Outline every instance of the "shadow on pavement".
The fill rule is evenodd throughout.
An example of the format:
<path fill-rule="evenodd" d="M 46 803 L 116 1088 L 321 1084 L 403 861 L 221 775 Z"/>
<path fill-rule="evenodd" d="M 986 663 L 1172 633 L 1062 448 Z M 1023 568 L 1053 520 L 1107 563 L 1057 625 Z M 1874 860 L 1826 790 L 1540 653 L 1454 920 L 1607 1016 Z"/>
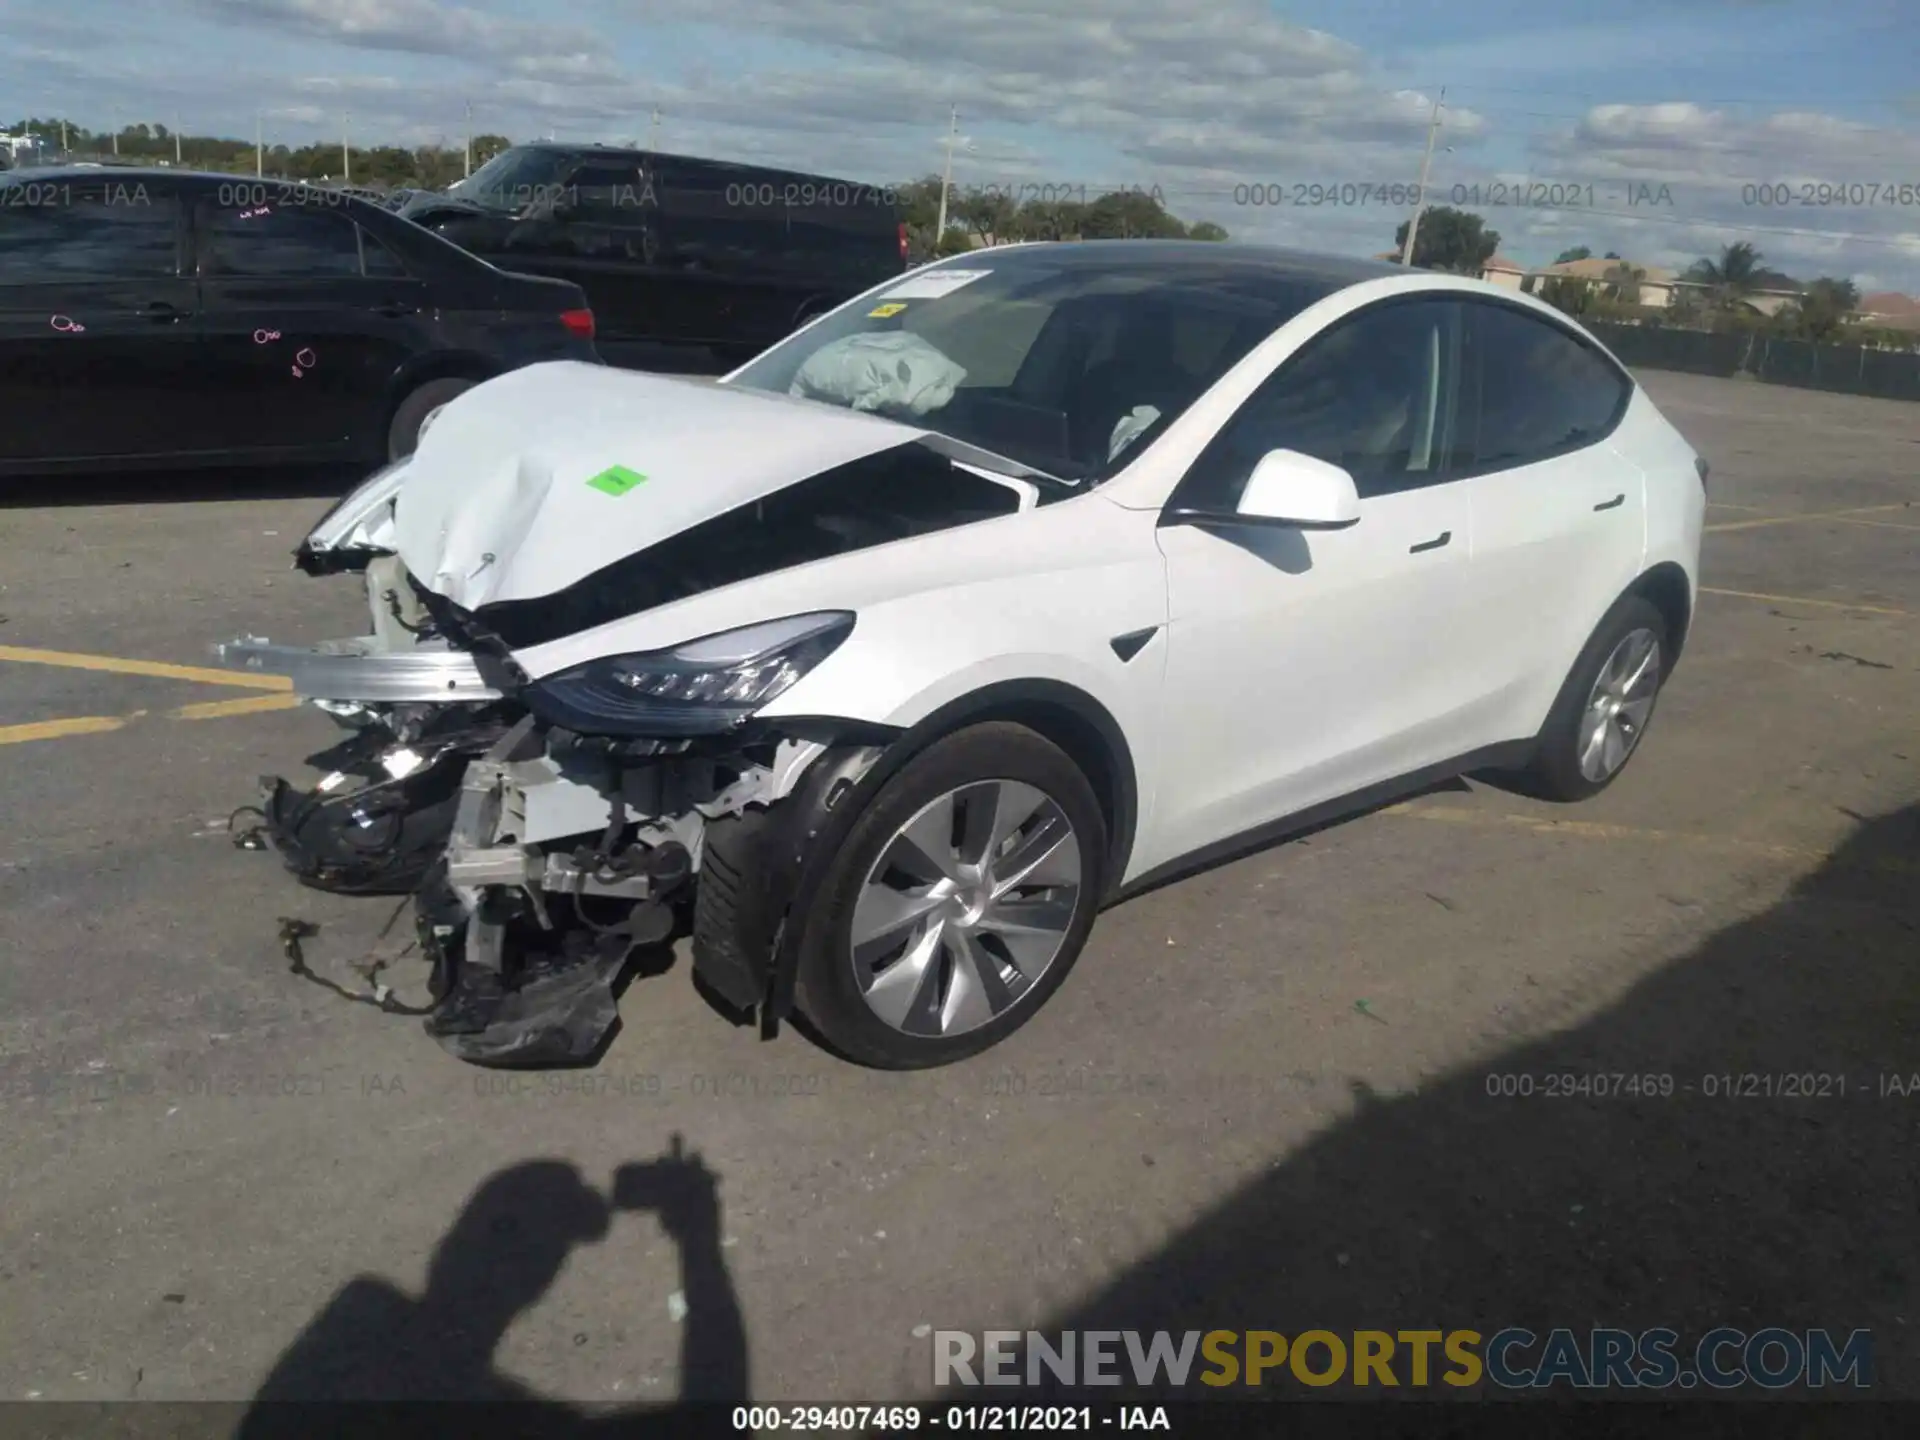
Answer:
<path fill-rule="evenodd" d="M 501 1412 L 476 1410 L 465 1418 L 417 1408 L 419 1402 L 510 1403 L 515 1433 L 589 1436 L 610 1428 L 623 1434 L 680 1433 L 717 1403 L 745 1401 L 749 1390 L 748 1346 L 739 1304 L 720 1252 L 722 1228 L 717 1176 L 675 1136 L 667 1154 L 617 1169 L 610 1195 L 593 1188 L 570 1163 L 547 1159 L 516 1165 L 489 1178 L 473 1194 L 434 1254 L 425 1290 L 416 1300 L 377 1275 L 348 1283 L 280 1356 L 235 1433 L 246 1440 L 353 1431 L 379 1409 L 390 1422 L 412 1415 L 432 1434 L 445 1425 L 477 1431 L 482 1415 L 493 1425 Z M 494 1352 L 514 1319 L 540 1301 L 575 1248 L 599 1242 L 621 1212 L 653 1213 L 679 1248 L 684 1299 L 679 1398 L 662 1404 L 588 1409 L 540 1396 L 494 1368 Z"/>
<path fill-rule="evenodd" d="M 1354 1078 L 1350 1113 L 1043 1330 L 1198 1331 L 1502 1330 L 1671 1327 L 1687 1346 L 1717 1326 L 1872 1332 L 1873 1387 L 1853 1397 L 1920 1397 L 1920 1147 L 1920 805 L 1866 822 L 1776 907 L 1723 929 L 1583 1020 L 1602 995 L 1539 996 L 1527 1028 L 1567 1027 L 1496 1051 L 1402 1096 L 1382 1097 Z M 1411 1388 L 1404 1351 L 1394 1361 L 1401 1389 L 1305 1386 L 1282 1365 L 1258 1392 L 1196 1384 L 1209 1363 L 1198 1358 L 1182 1398 L 1259 1394 L 1291 1398 L 1446 1398 L 1452 1387 Z M 1045 1392 L 951 1388 L 941 1400 L 1169 1398 L 1175 1391 L 1132 1384 L 1126 1350 L 1116 1346 L 1123 1387 Z M 1671 1097 L 1551 1095 L 1553 1076 L 1671 1076 Z M 1784 1075 L 1814 1075 L 1817 1098 L 1780 1098 Z M 1620 894 L 1622 929 L 1638 907 L 1668 902 Z M 1700 1399 L 1703 1388 L 1659 1392 L 1666 1401 Z M 1326 1369 L 1329 1352 L 1317 1349 L 1309 1368 Z M 1911 1095 L 1882 1093 L 1893 1076 Z M 1564 1382 L 1546 1394 L 1574 1398 Z"/>
<path fill-rule="evenodd" d="M 29 476 L 0 480 L 0 510 L 137 504 L 298 499 L 330 500 L 344 496 L 376 469 L 371 463 L 264 466 L 216 466 L 178 470 L 131 470 Z"/>

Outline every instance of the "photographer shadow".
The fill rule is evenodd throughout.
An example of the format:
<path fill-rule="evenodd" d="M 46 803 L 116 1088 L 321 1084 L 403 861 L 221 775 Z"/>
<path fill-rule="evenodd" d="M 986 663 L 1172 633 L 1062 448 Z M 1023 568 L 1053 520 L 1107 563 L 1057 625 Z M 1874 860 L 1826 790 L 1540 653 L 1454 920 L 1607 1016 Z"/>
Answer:
<path fill-rule="evenodd" d="M 402 1433 L 434 1433 L 457 1418 L 447 1407 L 511 1405 L 514 1434 L 569 1436 L 690 1433 L 716 1405 L 745 1402 L 749 1389 L 749 1351 L 739 1302 L 721 1254 L 722 1229 L 717 1176 L 675 1136 L 665 1155 L 617 1169 L 610 1197 L 588 1183 L 573 1165 L 555 1160 L 528 1161 L 495 1174 L 477 1189 L 435 1251 L 424 1292 L 416 1299 L 379 1276 L 360 1276 L 343 1287 L 280 1356 L 234 1433 L 243 1440 L 361 1433 L 371 1424 Z M 678 1247 L 684 1300 L 679 1397 L 657 1404 L 588 1409 L 540 1395 L 495 1368 L 494 1355 L 513 1320 L 542 1300 L 575 1247 L 602 1241 L 620 1212 L 653 1212 Z"/>

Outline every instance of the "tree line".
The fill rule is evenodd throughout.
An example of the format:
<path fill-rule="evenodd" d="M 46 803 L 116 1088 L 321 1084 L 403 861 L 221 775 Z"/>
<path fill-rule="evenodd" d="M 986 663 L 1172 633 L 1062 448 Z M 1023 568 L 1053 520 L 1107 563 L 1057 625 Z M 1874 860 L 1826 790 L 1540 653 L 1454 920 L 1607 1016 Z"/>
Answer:
<path fill-rule="evenodd" d="M 949 186 L 946 234 L 938 237 L 941 177 L 927 176 L 895 186 L 911 248 L 920 259 L 963 252 L 983 243 L 1076 238 L 1160 238 L 1227 239 L 1225 230 L 1210 222 L 1187 224 L 1166 210 L 1162 197 L 1151 188 L 1075 195 L 1053 186 Z M 58 117 L 31 117 L 14 123 L 9 133 L 39 135 L 70 158 L 104 158 L 174 164 L 200 170 L 252 175 L 257 165 L 270 178 L 300 181 L 350 181 L 373 188 L 441 190 L 463 178 L 467 164 L 466 147 L 343 147 L 337 144 L 261 146 L 239 139 L 174 134 L 163 125 L 132 124 L 115 133 L 94 131 Z M 515 142 L 500 134 L 473 136 L 472 163 L 476 168 Z"/>
<path fill-rule="evenodd" d="M 1557 308 L 1584 318 L 1763 333 L 1822 341 L 1838 339 L 1907 347 L 1917 342 L 1912 333 L 1864 327 L 1854 317 L 1860 298 L 1852 280 L 1825 276 L 1804 283 L 1764 265 L 1755 247 L 1742 241 L 1688 267 L 1669 307 L 1642 304 L 1645 271 L 1611 251 L 1601 258 L 1615 262 L 1598 281 L 1556 276 L 1528 286 Z M 1071 239 L 1178 238 L 1223 241 L 1228 233 L 1213 221 L 1185 222 L 1166 209 L 1163 198 L 1153 187 L 1075 195 L 1068 187 L 961 185 L 947 187 L 946 232 L 939 231 L 942 179 L 929 174 L 894 187 L 913 258 L 920 261 L 965 252 L 982 244 Z M 28 117 L 9 126 L 9 133 L 43 136 L 68 156 L 175 163 L 196 169 L 250 175 L 258 168 L 271 178 L 307 181 L 345 180 L 379 189 L 443 190 L 467 173 L 466 146 L 374 147 L 255 145 L 245 140 L 172 133 L 165 125 L 135 123 L 116 132 L 96 131 L 58 117 Z M 1438 205 L 1420 214 L 1411 261 L 1416 268 L 1480 275 L 1502 239 L 1477 213 Z M 501 134 L 473 136 L 470 161 L 475 168 L 515 143 Z M 1792 291 L 1798 298 L 1772 315 L 1759 314 L 1749 301 L 1757 292 Z M 1555 263 L 1594 258 L 1587 246 L 1563 250 Z M 1399 222 L 1392 255 L 1403 252 L 1410 221 Z"/>

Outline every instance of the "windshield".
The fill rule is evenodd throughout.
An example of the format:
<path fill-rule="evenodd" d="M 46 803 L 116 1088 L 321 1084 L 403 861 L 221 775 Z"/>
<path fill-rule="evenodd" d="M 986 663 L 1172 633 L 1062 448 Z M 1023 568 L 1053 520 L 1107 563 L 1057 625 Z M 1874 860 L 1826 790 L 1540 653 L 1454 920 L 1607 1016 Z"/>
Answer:
<path fill-rule="evenodd" d="M 567 151 L 527 147 L 513 147 L 493 157 L 471 175 L 450 187 L 447 193 L 492 209 L 516 211 L 542 200 L 549 189 L 556 188 L 574 160 Z"/>
<path fill-rule="evenodd" d="M 1249 269 L 1185 257 L 1176 263 L 1113 252 L 1072 254 L 1036 247 L 974 255 L 922 268 L 778 345 L 729 378 L 728 383 L 890 416 L 1070 483 L 1097 483 L 1127 463 L 1276 327 L 1325 292 Z"/>

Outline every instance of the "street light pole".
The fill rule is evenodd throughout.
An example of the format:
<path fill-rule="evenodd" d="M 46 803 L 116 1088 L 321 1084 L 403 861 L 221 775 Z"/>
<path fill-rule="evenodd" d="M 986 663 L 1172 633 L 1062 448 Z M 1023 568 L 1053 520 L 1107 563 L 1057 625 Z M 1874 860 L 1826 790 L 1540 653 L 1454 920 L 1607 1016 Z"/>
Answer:
<path fill-rule="evenodd" d="M 660 119 L 660 110 L 656 104 L 652 109 L 650 122 L 649 143 L 649 152 L 658 153 Z"/>
<path fill-rule="evenodd" d="M 945 164 L 941 189 L 936 230 L 933 245 L 936 259 L 947 228 L 948 205 L 951 183 L 954 145 L 957 138 L 957 105 L 951 108 L 949 134 L 947 138 Z"/>
<path fill-rule="evenodd" d="M 343 180 L 346 184 L 351 182 L 350 158 L 350 125 L 351 119 L 350 115 L 343 118 Z"/>
<path fill-rule="evenodd" d="M 174 134 L 176 154 L 176 169 L 183 164 L 182 138 L 180 128 L 180 117 L 176 112 L 176 121 L 174 129 Z"/>
<path fill-rule="evenodd" d="M 472 106 L 469 100 L 465 105 L 466 121 L 465 156 L 463 176 L 470 177 L 472 173 L 472 143 L 473 137 Z"/>
<path fill-rule="evenodd" d="M 1416 208 L 1409 224 L 1400 259 L 1402 266 L 1410 266 L 1420 219 L 1426 207 L 1426 190 L 1435 140 L 1439 127 L 1445 92 L 1443 86 L 1435 102 L 1428 133 L 1416 194 Z"/>
<path fill-rule="evenodd" d="M 257 113 L 256 118 L 256 178 L 263 176 L 263 121 L 261 116 Z"/>

